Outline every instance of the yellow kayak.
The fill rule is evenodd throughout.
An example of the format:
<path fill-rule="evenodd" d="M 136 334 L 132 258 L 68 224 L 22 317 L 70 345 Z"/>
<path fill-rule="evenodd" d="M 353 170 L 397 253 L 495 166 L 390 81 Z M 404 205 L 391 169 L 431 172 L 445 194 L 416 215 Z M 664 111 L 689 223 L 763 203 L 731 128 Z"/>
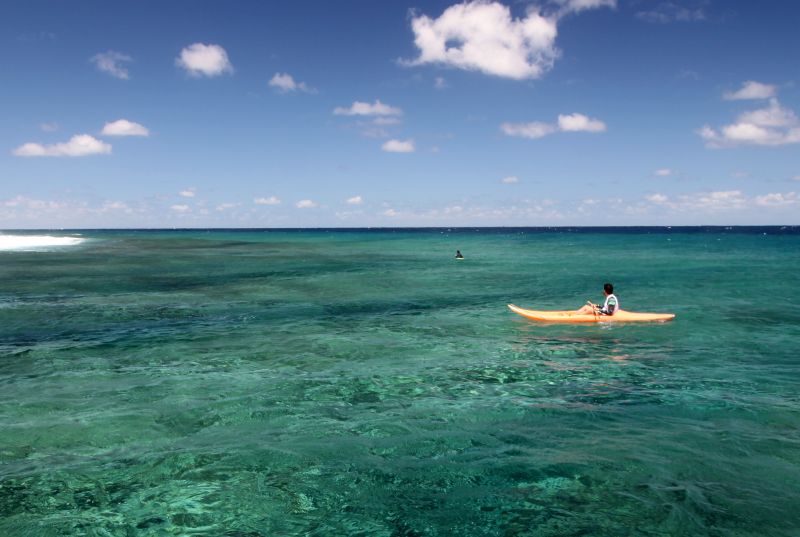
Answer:
<path fill-rule="evenodd" d="M 520 308 L 510 303 L 508 307 L 514 312 L 522 316 L 535 321 L 567 323 L 620 322 L 639 322 L 668 321 L 674 319 L 675 315 L 666 313 L 639 313 L 622 310 L 618 310 L 614 315 L 599 315 L 578 313 L 578 311 L 537 311 Z"/>

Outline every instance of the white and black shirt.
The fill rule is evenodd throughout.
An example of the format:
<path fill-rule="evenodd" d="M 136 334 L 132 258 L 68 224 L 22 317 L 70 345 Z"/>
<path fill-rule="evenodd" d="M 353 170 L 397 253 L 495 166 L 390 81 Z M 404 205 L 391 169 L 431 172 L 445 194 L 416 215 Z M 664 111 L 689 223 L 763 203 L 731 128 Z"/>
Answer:
<path fill-rule="evenodd" d="M 613 294 L 607 296 L 604 304 L 600 311 L 601 314 L 608 315 L 613 315 L 619 308 L 620 310 L 618 298 Z"/>

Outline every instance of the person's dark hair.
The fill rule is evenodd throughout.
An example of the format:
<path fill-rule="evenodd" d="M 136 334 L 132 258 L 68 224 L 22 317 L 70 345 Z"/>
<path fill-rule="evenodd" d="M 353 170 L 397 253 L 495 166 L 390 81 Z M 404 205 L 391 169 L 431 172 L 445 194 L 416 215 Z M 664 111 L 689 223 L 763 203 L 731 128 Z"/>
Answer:
<path fill-rule="evenodd" d="M 609 294 L 613 294 L 613 285 L 610 283 L 605 283 L 603 287 L 605 292 Z"/>

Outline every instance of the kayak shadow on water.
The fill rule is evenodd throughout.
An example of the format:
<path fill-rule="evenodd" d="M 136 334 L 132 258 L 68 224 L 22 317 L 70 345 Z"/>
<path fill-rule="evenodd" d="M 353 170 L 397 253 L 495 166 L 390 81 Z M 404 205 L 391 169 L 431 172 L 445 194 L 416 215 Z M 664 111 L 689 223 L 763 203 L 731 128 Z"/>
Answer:
<path fill-rule="evenodd" d="M 593 336 L 576 337 L 572 336 L 565 337 L 561 336 L 548 336 L 525 334 L 520 337 L 515 338 L 511 345 L 511 349 L 515 354 L 528 356 L 532 355 L 543 359 L 550 360 L 561 358 L 570 359 L 590 359 L 604 356 L 622 354 L 621 349 L 624 345 L 622 341 L 616 338 L 610 339 L 605 337 Z"/>
<path fill-rule="evenodd" d="M 664 356 L 669 350 L 658 344 L 642 340 L 637 337 L 619 337 L 619 331 L 593 325 L 592 327 L 577 327 L 579 331 L 588 330 L 583 336 L 560 332 L 551 334 L 532 333 L 530 328 L 523 329 L 515 333 L 510 345 L 513 353 L 518 356 L 536 357 L 547 361 L 570 360 L 609 360 L 619 362 L 636 361 L 650 361 Z M 572 327 L 571 332 L 577 330 Z"/>
<path fill-rule="evenodd" d="M 561 336 L 555 335 L 551 336 L 545 335 L 523 334 L 514 341 L 515 344 L 521 345 L 542 344 L 557 343 L 573 345 L 576 344 L 601 345 L 611 343 L 621 344 L 624 340 L 617 338 L 609 338 L 602 335 L 572 336 Z"/>

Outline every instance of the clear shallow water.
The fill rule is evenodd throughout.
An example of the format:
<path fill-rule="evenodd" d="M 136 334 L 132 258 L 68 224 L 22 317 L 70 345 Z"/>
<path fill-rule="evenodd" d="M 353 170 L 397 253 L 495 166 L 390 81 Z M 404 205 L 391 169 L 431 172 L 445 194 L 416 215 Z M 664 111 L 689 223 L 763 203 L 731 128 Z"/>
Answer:
<path fill-rule="evenodd" d="M 227 535 L 233 536 L 286 535 L 796 535 L 800 524 L 800 308 L 800 235 L 797 228 L 762 230 L 539 231 L 531 230 L 82 232 L 82 245 L 0 253 L 0 535 Z M 561 310 L 600 300 L 602 282 L 613 281 L 624 309 L 675 312 L 677 320 L 664 324 L 581 326 L 534 324 L 507 311 L 505 304 Z M 468 259 L 453 260 L 456 248 Z"/>

